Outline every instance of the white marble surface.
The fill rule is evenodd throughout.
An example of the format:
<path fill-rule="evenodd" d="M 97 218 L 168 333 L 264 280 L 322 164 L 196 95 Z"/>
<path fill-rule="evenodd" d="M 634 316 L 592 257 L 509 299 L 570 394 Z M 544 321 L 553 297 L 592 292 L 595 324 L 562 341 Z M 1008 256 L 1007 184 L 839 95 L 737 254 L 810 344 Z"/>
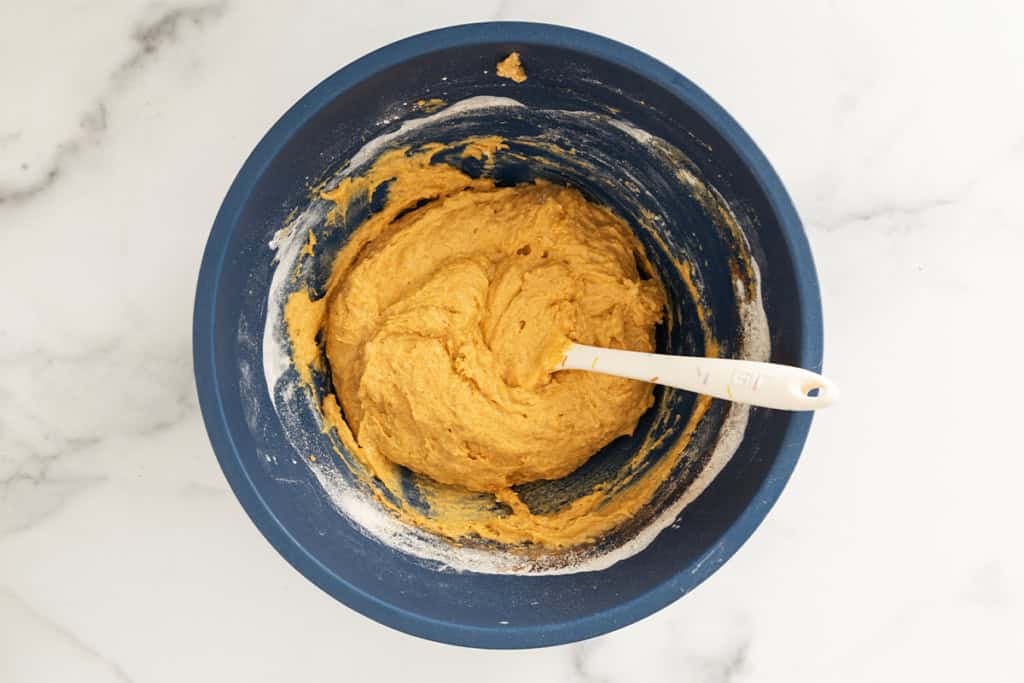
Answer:
<path fill-rule="evenodd" d="M 473 680 L 542 682 L 1024 680 L 1023 450 L 1020 439 L 1020 260 L 1024 239 L 1024 3 L 973 3 L 688 3 L 445 3 L 444 10 L 410 2 L 377 11 L 330 2 L 208 4 L 12 0 L 0 4 L 0 611 L 0 681 L 244 681 Z M 521 653 L 472 651 L 417 640 L 373 623 L 328 598 L 283 562 L 247 519 L 221 476 L 201 425 L 191 371 L 191 305 L 200 256 L 216 209 L 239 165 L 265 130 L 300 95 L 336 68 L 393 39 L 441 25 L 496 18 L 550 21 L 586 28 L 637 45 L 688 75 L 731 111 L 773 161 L 804 217 L 819 267 L 826 315 L 826 370 L 844 387 L 844 405 L 818 416 L 796 475 L 764 525 L 734 559 L 693 594 L 639 624 L 584 644 Z"/>

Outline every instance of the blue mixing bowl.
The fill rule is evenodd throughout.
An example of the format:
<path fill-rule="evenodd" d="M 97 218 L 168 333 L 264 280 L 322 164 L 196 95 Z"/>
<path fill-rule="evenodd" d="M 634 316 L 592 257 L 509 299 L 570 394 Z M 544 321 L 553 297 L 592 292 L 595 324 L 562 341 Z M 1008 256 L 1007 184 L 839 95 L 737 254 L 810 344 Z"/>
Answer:
<path fill-rule="evenodd" d="M 542 177 L 575 186 L 592 199 L 610 205 L 635 225 L 639 211 L 659 215 L 660 237 L 638 233 L 666 286 L 679 323 L 657 333 L 660 351 L 703 353 L 694 305 L 669 266 L 677 255 L 688 260 L 722 355 L 740 355 L 747 330 L 736 310 L 744 287 L 736 264 L 744 258 L 756 261 L 747 295 L 758 295 L 766 319 L 771 361 L 820 371 L 822 351 L 820 296 L 812 257 L 798 217 L 782 185 L 763 155 L 732 118 L 689 80 L 637 50 L 596 35 L 551 25 L 499 22 L 452 27 L 414 36 L 381 49 L 336 72 L 293 106 L 262 139 L 236 177 L 215 220 L 201 266 L 194 315 L 194 364 L 202 413 L 219 463 L 244 509 L 273 546 L 302 574 L 340 601 L 385 625 L 432 640 L 477 647 L 524 648 L 571 642 L 605 633 L 640 619 L 684 595 L 720 567 L 752 533 L 775 501 L 797 462 L 812 415 L 750 408 L 742 441 L 713 482 L 642 550 L 600 570 L 526 574 L 487 573 L 457 569 L 397 550 L 339 512 L 309 462 L 309 454 L 325 452 L 314 419 L 302 424 L 308 438 L 283 421 L 277 402 L 286 391 L 268 378 L 265 338 L 277 255 L 270 246 L 282 227 L 312 201 L 310 187 L 335 174 L 368 141 L 383 135 L 403 136 L 402 123 L 424 115 L 424 99 L 455 103 L 483 97 L 513 98 L 526 107 L 470 110 L 462 117 L 438 120 L 430 135 L 452 141 L 469 134 L 490 133 L 524 141 L 556 129 L 592 166 L 523 165 L 511 157 L 488 171 L 507 184 Z M 690 483 L 730 413 L 730 405 L 716 400 L 696 431 L 689 469 L 677 471 L 658 499 L 668 507 Z M 652 154 L 660 139 L 679 152 L 684 175 L 708 183 L 703 199 L 680 192 Z M 587 463 L 590 480 L 612 471 L 635 443 L 624 437 Z M 523 55 L 529 79 L 520 85 L 494 76 L 495 63 L 515 50 Z M 693 395 L 658 389 L 656 400 L 684 418 L 693 407 Z M 709 206 L 727 207 L 739 230 L 732 237 L 713 227 Z M 311 262 L 301 274 L 314 289 L 326 266 Z M 604 545 L 623 543 L 638 530 L 627 525 Z M 589 113 L 581 128 L 566 118 L 565 112 Z M 460 160 L 466 173 L 483 173 L 469 158 Z M 639 432 L 660 427 L 642 420 Z M 614 119 L 630 126 L 604 125 Z"/>

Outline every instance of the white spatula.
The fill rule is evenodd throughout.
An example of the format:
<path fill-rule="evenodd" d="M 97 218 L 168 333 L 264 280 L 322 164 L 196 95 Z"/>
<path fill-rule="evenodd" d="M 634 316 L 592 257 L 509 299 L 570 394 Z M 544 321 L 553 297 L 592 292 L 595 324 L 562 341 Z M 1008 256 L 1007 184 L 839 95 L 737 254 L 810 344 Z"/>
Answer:
<path fill-rule="evenodd" d="M 798 367 L 743 360 L 668 355 L 609 349 L 573 343 L 558 370 L 583 370 L 660 384 L 731 401 L 770 408 L 798 411 L 815 410 L 829 406 L 838 400 L 839 390 L 832 382 L 818 374 Z"/>

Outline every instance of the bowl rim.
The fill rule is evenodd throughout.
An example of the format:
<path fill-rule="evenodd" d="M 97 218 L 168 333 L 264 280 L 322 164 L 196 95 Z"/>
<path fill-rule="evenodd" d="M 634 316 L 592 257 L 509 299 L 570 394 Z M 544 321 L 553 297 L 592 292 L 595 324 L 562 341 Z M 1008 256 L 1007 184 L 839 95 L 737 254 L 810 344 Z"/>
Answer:
<path fill-rule="evenodd" d="M 233 230 L 252 191 L 280 150 L 321 108 L 359 83 L 402 62 L 443 49 L 490 43 L 537 44 L 579 51 L 642 74 L 689 105 L 732 146 L 760 186 L 778 220 L 787 252 L 793 260 L 797 304 L 803 324 L 798 365 L 820 372 L 824 345 L 821 300 L 815 265 L 798 215 L 781 181 L 767 159 L 739 124 L 702 89 L 667 65 L 630 46 L 596 34 L 559 25 L 524 22 L 482 22 L 439 28 L 391 43 L 334 72 L 297 101 L 261 139 L 238 172 L 216 216 L 203 255 L 196 291 L 193 322 L 193 361 L 200 408 L 212 448 L 237 499 L 266 539 L 297 571 L 340 602 L 382 624 L 415 636 L 444 643 L 482 648 L 515 649 L 565 644 L 603 634 L 637 621 L 661 609 L 699 585 L 736 552 L 760 524 L 781 493 L 798 460 L 811 423 L 812 412 L 794 413 L 785 433 L 782 447 L 751 503 L 706 552 L 655 588 L 620 605 L 568 621 L 529 626 L 477 626 L 433 619 L 396 606 L 345 581 L 311 555 L 278 520 L 248 477 L 224 412 L 220 388 L 215 381 L 214 316 L 220 277 Z"/>

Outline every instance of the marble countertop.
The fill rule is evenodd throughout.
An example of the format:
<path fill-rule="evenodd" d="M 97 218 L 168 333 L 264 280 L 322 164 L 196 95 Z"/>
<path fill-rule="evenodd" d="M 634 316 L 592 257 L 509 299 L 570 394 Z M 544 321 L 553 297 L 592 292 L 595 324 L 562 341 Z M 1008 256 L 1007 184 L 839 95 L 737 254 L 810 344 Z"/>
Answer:
<path fill-rule="evenodd" d="M 1023 451 L 1015 433 L 1021 403 L 1019 261 L 1024 242 L 1024 3 L 903 3 L 555 3 L 545 1 L 405 4 L 372 10 L 325 2 L 183 4 L 67 1 L 7 3 L 0 7 L 0 627 L 0 681 L 308 681 L 392 680 L 625 683 L 761 681 L 1024 680 Z M 238 167 L 263 133 L 299 96 L 338 67 L 394 39 L 443 25 L 500 18 L 559 22 L 608 35 L 650 52 L 696 81 L 736 117 L 772 160 L 802 214 L 818 264 L 826 319 L 826 370 L 843 388 L 845 403 L 818 416 L 792 482 L 762 527 L 732 560 L 693 593 L 639 624 L 582 644 L 525 652 L 481 652 L 429 643 L 381 627 L 330 599 L 288 566 L 249 522 L 218 469 L 199 415 L 191 369 L 191 314 L 199 261 L 214 214 Z"/>

